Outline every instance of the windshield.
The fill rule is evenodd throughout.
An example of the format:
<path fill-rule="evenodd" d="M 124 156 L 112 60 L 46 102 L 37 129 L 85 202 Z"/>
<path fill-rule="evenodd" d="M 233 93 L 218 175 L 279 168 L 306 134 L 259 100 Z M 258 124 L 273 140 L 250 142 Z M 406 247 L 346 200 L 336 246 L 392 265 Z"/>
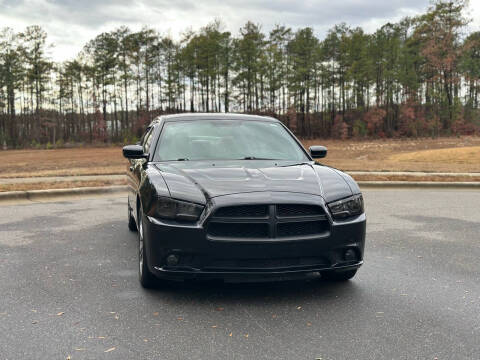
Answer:
<path fill-rule="evenodd" d="M 309 160 L 295 140 L 280 123 L 246 120 L 200 120 L 198 121 L 187 121 L 167 122 L 164 126 L 156 151 L 155 159 L 164 161 L 171 160 L 232 160 L 243 159 L 247 160 L 266 159 L 304 161 Z"/>

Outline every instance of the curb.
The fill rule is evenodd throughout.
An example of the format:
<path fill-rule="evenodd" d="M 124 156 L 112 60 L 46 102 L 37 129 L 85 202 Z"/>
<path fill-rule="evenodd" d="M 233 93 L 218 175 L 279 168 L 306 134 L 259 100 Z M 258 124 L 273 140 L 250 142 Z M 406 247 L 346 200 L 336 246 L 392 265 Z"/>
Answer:
<path fill-rule="evenodd" d="M 406 181 L 357 181 L 358 185 L 362 188 L 375 188 L 373 187 L 382 188 L 421 188 L 444 189 L 480 189 L 480 182 L 440 182 L 424 181 L 420 182 Z"/>
<path fill-rule="evenodd" d="M 32 200 L 45 198 L 58 197 L 72 196 L 77 195 L 91 195 L 98 194 L 119 193 L 128 191 L 128 186 L 120 185 L 115 186 L 95 187 L 87 187 L 64 189 L 37 190 L 23 191 L 0 192 L 0 202 L 4 201 L 17 200 Z"/>
<path fill-rule="evenodd" d="M 437 172 L 415 171 L 354 171 L 356 170 L 350 171 L 347 170 L 343 171 L 351 175 L 364 175 L 369 176 L 367 175 L 381 176 L 383 175 L 387 176 L 391 175 L 392 176 L 406 176 L 417 177 L 428 176 L 451 177 L 480 177 L 480 172 L 457 172 L 453 173 L 443 172 Z"/>
<path fill-rule="evenodd" d="M 4 201 L 21 200 L 32 200 L 45 198 L 62 197 L 80 195 L 97 195 L 121 193 L 128 191 L 128 186 L 120 185 L 115 186 L 95 187 L 88 187 L 64 189 L 37 190 L 23 191 L 0 192 L 0 202 Z M 480 190 L 480 182 L 427 182 L 391 181 L 359 181 L 358 184 L 361 188 L 415 188 L 448 189 L 475 189 Z"/>

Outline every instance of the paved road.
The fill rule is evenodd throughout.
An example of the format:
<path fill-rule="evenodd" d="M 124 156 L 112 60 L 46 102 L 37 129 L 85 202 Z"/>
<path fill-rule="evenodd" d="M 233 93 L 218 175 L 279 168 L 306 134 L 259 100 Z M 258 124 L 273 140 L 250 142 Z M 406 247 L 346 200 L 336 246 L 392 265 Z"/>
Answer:
<path fill-rule="evenodd" d="M 365 192 L 368 215 L 368 242 L 364 267 L 353 281 L 341 285 L 314 281 L 285 283 L 220 285 L 199 283 L 174 285 L 154 291 L 144 291 L 137 282 L 136 235 L 127 231 L 125 201 L 122 197 L 87 199 L 61 202 L 0 206 L 0 359 L 94 359 L 433 359 L 480 359 L 480 195 L 479 191 L 369 190 Z"/>

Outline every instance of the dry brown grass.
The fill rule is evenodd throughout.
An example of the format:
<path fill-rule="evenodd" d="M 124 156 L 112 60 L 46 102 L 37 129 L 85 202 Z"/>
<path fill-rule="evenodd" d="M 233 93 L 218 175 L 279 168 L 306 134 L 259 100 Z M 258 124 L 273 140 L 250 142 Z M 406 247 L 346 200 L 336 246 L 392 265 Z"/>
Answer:
<path fill-rule="evenodd" d="M 391 155 L 389 159 L 399 162 L 408 162 L 412 163 L 423 162 L 441 162 L 445 164 L 452 164 L 454 165 L 458 164 L 479 165 L 480 159 L 480 146 L 471 146 L 469 147 L 428 150 L 426 150 L 408 153 L 397 154 Z"/>
<path fill-rule="evenodd" d="M 303 142 L 307 147 L 314 144 L 320 144 L 328 147 L 328 157 L 320 161 L 323 163 L 343 170 L 372 171 L 414 171 L 437 172 L 480 172 L 480 137 L 462 137 L 457 138 L 423 139 L 359 141 L 319 140 L 307 140 Z"/>
<path fill-rule="evenodd" d="M 322 163 L 344 170 L 373 171 L 399 171 L 480 172 L 480 137 L 463 137 L 459 138 L 424 139 L 352 141 L 328 140 L 303 140 L 305 147 L 316 144 L 328 146 L 328 158 L 322 159 Z M 84 148 L 49 150 L 18 150 L 0 151 L 1 158 L 0 165 L 0 178 L 55 176 L 123 174 L 126 170 L 127 162 L 122 156 L 120 147 L 109 147 L 105 148 Z"/>
<path fill-rule="evenodd" d="M 0 178 L 60 176 L 118 174 L 125 172 L 127 162 L 122 156 L 121 148 L 117 147 L 109 147 L 105 148 L 82 148 L 47 150 L 18 150 L 0 151 L 2 159 L 0 163 Z"/>
<path fill-rule="evenodd" d="M 65 189 L 83 187 L 95 187 L 117 185 L 126 185 L 126 179 L 124 180 L 100 181 L 86 181 L 52 182 L 26 183 L 4 184 L 0 184 L 0 192 L 13 191 L 42 190 L 49 189 Z"/>

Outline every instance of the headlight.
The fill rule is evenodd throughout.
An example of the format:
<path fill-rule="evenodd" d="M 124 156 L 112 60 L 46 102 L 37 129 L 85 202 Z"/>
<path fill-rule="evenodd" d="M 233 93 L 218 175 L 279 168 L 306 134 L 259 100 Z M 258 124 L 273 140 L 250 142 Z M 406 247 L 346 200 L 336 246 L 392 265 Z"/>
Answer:
<path fill-rule="evenodd" d="M 155 212 L 155 216 L 158 216 L 159 218 L 172 219 L 183 221 L 190 221 L 192 222 L 198 220 L 202 212 L 204 207 L 200 205 L 188 202 L 181 201 L 165 197 L 159 197 L 157 200 Z"/>
<path fill-rule="evenodd" d="M 332 214 L 333 218 L 337 220 L 359 215 L 364 212 L 364 206 L 362 194 L 358 194 L 345 199 L 344 199 L 327 204 Z"/>

